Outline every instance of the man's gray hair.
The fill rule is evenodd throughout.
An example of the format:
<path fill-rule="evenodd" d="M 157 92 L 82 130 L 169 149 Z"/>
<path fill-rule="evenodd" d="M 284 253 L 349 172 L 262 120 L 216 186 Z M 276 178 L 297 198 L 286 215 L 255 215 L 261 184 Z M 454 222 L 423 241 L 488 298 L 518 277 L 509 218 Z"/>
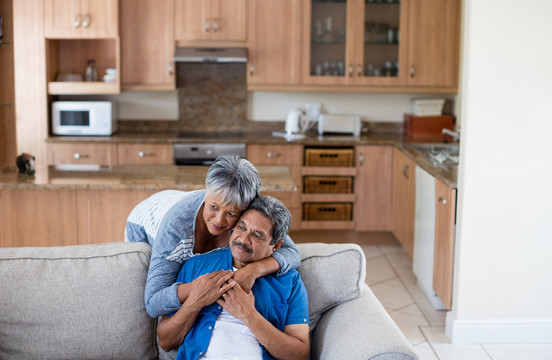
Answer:
<path fill-rule="evenodd" d="M 272 242 L 269 244 L 273 245 L 285 239 L 288 234 L 291 220 L 291 214 L 284 204 L 279 200 L 270 196 L 259 196 L 250 205 L 248 209 L 253 209 L 257 211 L 267 218 L 271 220 L 273 224 L 272 231 Z"/>
<path fill-rule="evenodd" d="M 261 186 L 261 182 L 259 174 L 256 168 L 248 161 L 237 156 L 219 156 L 210 167 L 207 173 L 206 180 L 206 192 L 211 194 L 216 193 L 222 195 L 223 206 L 230 205 L 244 211 L 254 199 L 259 196 Z"/>

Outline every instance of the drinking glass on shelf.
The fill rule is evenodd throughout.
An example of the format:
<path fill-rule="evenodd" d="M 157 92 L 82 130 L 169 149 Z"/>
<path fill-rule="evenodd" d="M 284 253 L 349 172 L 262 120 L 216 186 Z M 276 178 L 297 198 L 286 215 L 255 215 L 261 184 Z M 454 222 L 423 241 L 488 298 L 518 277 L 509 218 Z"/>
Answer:
<path fill-rule="evenodd" d="M 332 42 L 332 18 L 328 16 L 325 20 L 324 25 L 325 23 L 325 29 L 323 37 L 324 37 L 324 42 Z"/>

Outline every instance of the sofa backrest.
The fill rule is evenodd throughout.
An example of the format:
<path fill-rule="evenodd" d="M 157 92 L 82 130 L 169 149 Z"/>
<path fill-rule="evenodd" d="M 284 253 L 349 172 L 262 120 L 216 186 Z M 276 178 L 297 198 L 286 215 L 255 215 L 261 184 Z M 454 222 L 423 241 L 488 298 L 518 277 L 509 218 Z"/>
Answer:
<path fill-rule="evenodd" d="M 307 243 L 297 244 L 301 257 L 301 265 L 298 270 L 307 290 L 309 304 L 310 326 L 311 332 L 316 326 L 322 313 L 337 305 L 354 299 L 360 296 L 364 285 L 366 274 L 366 260 L 362 250 L 357 244 L 334 244 Z"/>
<path fill-rule="evenodd" d="M 151 252 L 150 246 L 144 243 L 114 243 L 108 244 L 39 248 L 0 248 L 0 359 L 156 359 L 157 355 L 154 332 L 156 322 L 147 315 L 144 303 L 144 289 Z"/>

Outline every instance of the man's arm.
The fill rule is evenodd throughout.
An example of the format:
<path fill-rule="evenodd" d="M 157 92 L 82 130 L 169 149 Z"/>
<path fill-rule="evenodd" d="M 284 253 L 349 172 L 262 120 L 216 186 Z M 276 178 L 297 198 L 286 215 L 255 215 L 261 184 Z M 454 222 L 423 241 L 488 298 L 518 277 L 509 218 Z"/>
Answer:
<path fill-rule="evenodd" d="M 298 324 L 286 325 L 283 332 L 278 329 L 262 316 L 256 309 L 254 305 L 254 297 L 252 293 L 247 293 L 238 285 L 224 294 L 223 299 L 217 300 L 217 303 L 227 310 L 230 314 L 240 320 L 250 329 L 257 339 L 274 358 L 279 359 L 307 359 L 309 352 L 309 324 Z"/>
<path fill-rule="evenodd" d="M 230 280 L 233 275 L 232 271 L 228 270 L 221 270 L 200 276 L 194 280 L 191 284 L 189 295 L 180 308 L 174 315 L 169 317 L 165 316 L 160 322 L 157 329 L 157 334 L 159 338 L 159 344 L 166 352 L 179 347 L 192 327 L 199 313 L 202 308 L 213 303 L 236 284 L 234 281 Z"/>

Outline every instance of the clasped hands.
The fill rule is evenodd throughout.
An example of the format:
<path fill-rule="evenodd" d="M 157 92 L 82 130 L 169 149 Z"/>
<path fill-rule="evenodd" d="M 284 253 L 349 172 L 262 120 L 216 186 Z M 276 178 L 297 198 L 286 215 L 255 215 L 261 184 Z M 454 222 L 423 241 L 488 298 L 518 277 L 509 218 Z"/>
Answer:
<path fill-rule="evenodd" d="M 191 289 L 188 300 L 198 303 L 203 307 L 207 306 L 215 302 L 221 306 L 233 316 L 243 321 L 245 316 L 252 313 L 255 309 L 254 304 L 254 296 L 250 290 L 256 278 L 247 273 L 244 268 L 234 272 L 227 270 L 221 270 L 199 276 L 192 283 Z"/>

